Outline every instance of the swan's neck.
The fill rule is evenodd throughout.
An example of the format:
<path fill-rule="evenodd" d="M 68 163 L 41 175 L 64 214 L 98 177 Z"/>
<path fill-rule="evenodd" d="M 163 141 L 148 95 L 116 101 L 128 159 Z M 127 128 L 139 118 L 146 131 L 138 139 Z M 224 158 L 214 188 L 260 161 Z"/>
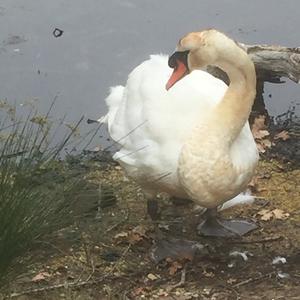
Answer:
<path fill-rule="evenodd" d="M 220 58 L 216 63 L 216 65 L 226 72 L 230 80 L 229 86 L 223 98 L 215 108 L 208 114 L 206 119 L 200 119 L 198 125 L 194 129 L 191 139 L 198 139 L 200 148 L 203 144 L 203 135 L 209 139 L 209 135 L 215 137 L 214 141 L 218 144 L 218 148 L 221 146 L 229 147 L 236 138 L 247 121 L 255 98 L 256 90 L 256 78 L 254 65 L 246 53 L 242 49 L 235 47 L 237 48 L 234 54 L 228 55 Z M 213 147 L 211 143 L 209 144 Z"/>
<path fill-rule="evenodd" d="M 250 179 L 254 170 L 255 164 L 250 164 L 243 170 L 233 162 L 231 155 L 231 147 L 233 143 L 239 135 L 249 116 L 254 99 L 256 90 L 256 79 L 254 65 L 245 52 L 238 48 L 236 53 L 231 60 L 227 58 L 220 59 L 217 65 L 225 71 L 228 75 L 230 80 L 230 84 L 222 100 L 215 108 L 208 112 L 205 119 L 201 118 L 184 144 L 178 162 L 178 173 L 179 179 L 186 192 L 193 200 L 198 201 L 200 205 L 207 207 L 214 207 L 228 200 L 243 190 Z"/>
<path fill-rule="evenodd" d="M 247 121 L 255 98 L 256 90 L 256 78 L 254 64 L 243 50 L 238 49 L 235 61 L 228 61 L 224 60 L 218 63 L 218 66 L 226 72 L 230 80 L 230 84 L 222 100 L 215 108 L 211 122 L 216 122 L 215 124 L 211 123 L 209 125 L 214 127 L 218 127 L 222 129 L 224 135 L 228 137 L 231 142 L 234 141 Z"/>

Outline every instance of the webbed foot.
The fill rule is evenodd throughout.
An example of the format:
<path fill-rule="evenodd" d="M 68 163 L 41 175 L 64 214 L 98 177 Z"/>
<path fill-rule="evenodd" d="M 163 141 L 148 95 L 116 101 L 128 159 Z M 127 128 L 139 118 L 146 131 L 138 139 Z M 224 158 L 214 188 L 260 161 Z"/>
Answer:
<path fill-rule="evenodd" d="M 197 226 L 198 233 L 203 236 L 226 237 L 233 237 L 242 236 L 258 227 L 255 223 L 245 220 L 239 219 L 219 219 L 216 215 L 215 210 L 208 210 L 205 214 L 205 220 Z"/>

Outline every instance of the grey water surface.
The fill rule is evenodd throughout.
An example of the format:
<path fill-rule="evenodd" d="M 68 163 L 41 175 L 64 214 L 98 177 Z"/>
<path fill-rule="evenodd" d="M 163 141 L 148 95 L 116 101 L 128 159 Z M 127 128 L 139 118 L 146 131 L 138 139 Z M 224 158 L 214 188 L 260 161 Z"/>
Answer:
<path fill-rule="evenodd" d="M 104 101 L 110 86 L 125 83 L 129 72 L 137 65 L 154 53 L 172 53 L 179 38 L 185 33 L 210 27 L 218 28 L 240 42 L 249 43 L 279 44 L 287 46 L 300 46 L 299 28 L 300 24 L 300 1 L 296 0 L 250 0 L 162 0 L 42 0 L 0 0 L 0 99 L 6 99 L 10 103 L 21 103 L 28 100 L 38 99 L 37 104 L 42 111 L 46 111 L 54 97 L 58 95 L 54 113 L 60 115 L 67 113 L 68 120 L 75 120 L 84 115 L 90 118 L 98 118 L 106 112 Z M 270 115 L 277 115 L 284 112 L 300 99 L 300 86 L 292 82 L 280 85 L 266 84 L 265 94 L 270 95 L 265 98 Z M 61 36 L 55 37 L 53 33 L 55 27 L 63 31 Z"/>

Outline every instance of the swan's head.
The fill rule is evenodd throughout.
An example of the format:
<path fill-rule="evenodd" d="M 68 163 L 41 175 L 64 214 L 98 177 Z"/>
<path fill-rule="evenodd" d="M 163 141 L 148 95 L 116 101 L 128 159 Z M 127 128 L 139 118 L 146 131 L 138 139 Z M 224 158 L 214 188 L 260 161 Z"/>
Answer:
<path fill-rule="evenodd" d="M 173 73 L 170 78 L 166 86 L 167 90 L 171 88 L 175 83 L 191 72 L 196 69 L 200 69 L 208 65 L 215 65 L 219 57 L 219 54 L 222 49 L 226 49 L 227 44 L 234 42 L 219 31 L 212 29 L 199 32 L 192 32 L 183 37 L 179 42 L 176 49 L 176 52 L 169 57 L 169 66 L 174 69 Z"/>

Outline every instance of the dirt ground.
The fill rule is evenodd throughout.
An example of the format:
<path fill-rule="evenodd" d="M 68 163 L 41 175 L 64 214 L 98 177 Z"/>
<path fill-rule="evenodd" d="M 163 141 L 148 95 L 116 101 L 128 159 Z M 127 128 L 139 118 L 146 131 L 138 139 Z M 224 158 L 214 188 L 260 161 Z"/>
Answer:
<path fill-rule="evenodd" d="M 79 203 L 85 207 L 87 202 L 91 205 L 76 217 L 75 225 L 64 229 L 38 242 L 23 263 L 27 268 L 15 281 L 10 283 L 10 299 L 26 300 L 43 299 L 145 299 L 213 299 L 217 300 L 236 299 L 300 299 L 300 170 L 291 168 L 289 164 L 284 165 L 274 160 L 260 161 L 257 174 L 250 187 L 257 198 L 254 204 L 227 210 L 222 214 L 227 217 L 243 216 L 254 220 L 260 227 L 243 238 L 205 238 L 198 235 L 195 230 L 200 211 L 195 210 L 192 204 L 175 204 L 162 194 L 159 199 L 160 213 L 159 219 L 153 222 L 146 213 L 146 202 L 138 186 L 128 180 L 119 166 L 114 163 L 101 169 L 95 166 L 88 171 L 85 178 L 92 184 L 78 195 Z M 199 246 L 193 254 L 182 251 L 177 257 L 165 259 L 158 263 L 153 262 L 150 254 L 157 243 L 175 238 L 197 242 Z M 279 256 L 277 265 L 272 261 Z M 108 204 L 102 206 L 101 201 Z"/>

